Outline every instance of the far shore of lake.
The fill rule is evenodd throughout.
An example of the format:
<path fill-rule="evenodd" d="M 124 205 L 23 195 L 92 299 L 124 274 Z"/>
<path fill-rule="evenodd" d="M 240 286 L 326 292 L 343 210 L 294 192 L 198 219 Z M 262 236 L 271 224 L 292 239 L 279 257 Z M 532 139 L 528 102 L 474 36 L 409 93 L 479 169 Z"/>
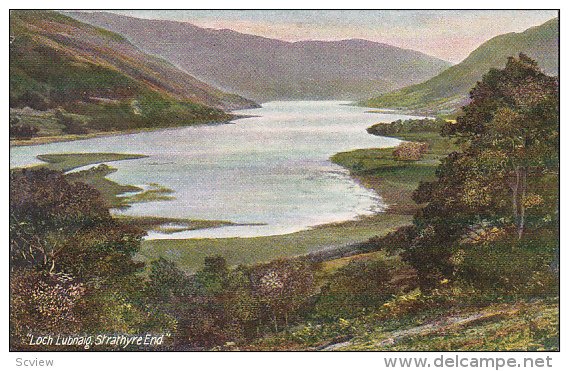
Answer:
<path fill-rule="evenodd" d="M 111 131 L 82 134 L 73 134 L 53 136 L 40 136 L 29 139 L 10 139 L 9 147 L 30 146 L 42 145 L 44 144 L 82 140 L 103 137 L 108 137 L 134 134 L 144 132 L 165 131 L 187 126 L 206 126 L 225 125 L 236 124 L 232 121 L 246 118 L 255 117 L 254 115 L 240 115 L 234 114 L 232 120 L 221 122 L 209 122 L 187 125 L 163 127 L 141 128 L 117 131 Z"/>

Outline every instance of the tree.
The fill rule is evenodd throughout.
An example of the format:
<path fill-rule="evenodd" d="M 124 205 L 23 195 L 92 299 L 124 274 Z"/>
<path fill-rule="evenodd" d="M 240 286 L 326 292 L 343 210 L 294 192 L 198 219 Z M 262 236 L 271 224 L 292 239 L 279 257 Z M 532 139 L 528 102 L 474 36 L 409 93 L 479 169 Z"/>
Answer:
<path fill-rule="evenodd" d="M 35 170 L 24 169 L 10 171 L 10 248 L 11 268 L 21 267 L 34 268 L 54 272 L 61 271 L 82 276 L 86 278 L 98 277 L 104 279 L 110 278 L 115 279 L 132 273 L 140 269 L 141 264 L 134 263 L 131 259 L 138 251 L 143 233 L 140 229 L 120 223 L 112 218 L 104 201 L 97 190 L 83 183 L 69 183 L 62 173 L 43 168 Z"/>
<path fill-rule="evenodd" d="M 511 214 L 517 227 L 518 239 L 522 238 L 525 229 L 527 208 L 539 201 L 539 195 L 533 194 L 529 188 L 528 177 L 540 175 L 543 169 L 557 171 L 558 167 L 559 141 L 559 95 L 557 79 L 543 74 L 535 61 L 521 53 L 518 59 L 510 57 L 504 70 L 490 70 L 471 92 L 471 103 L 464 108 L 464 115 L 459 117 L 456 125 L 447 125 L 446 135 L 460 139 L 466 146 L 465 153 L 475 161 L 486 159 L 491 168 L 486 172 L 502 179 L 511 190 Z"/>
<path fill-rule="evenodd" d="M 12 349 L 23 349 L 28 332 L 53 332 L 75 334 L 82 332 L 128 332 L 169 328 L 172 322 L 155 314 L 151 316 L 146 311 L 140 296 L 143 286 L 139 278 L 134 275 L 145 265 L 132 259 L 139 249 L 143 232 L 137 228 L 123 224 L 112 218 L 104 201 L 95 189 L 83 183 L 69 183 L 63 173 L 41 168 L 11 170 L 10 175 L 10 231 L 11 325 L 12 331 L 11 345 Z"/>
<path fill-rule="evenodd" d="M 62 110 L 58 110 L 55 114 L 55 118 L 58 120 L 59 124 L 63 126 L 63 132 L 67 134 L 87 134 L 88 130 L 81 125 L 78 121 L 69 115 L 63 114 Z"/>
<path fill-rule="evenodd" d="M 272 320 L 275 332 L 279 330 L 279 319 L 284 320 L 285 327 L 288 327 L 290 315 L 302 307 L 314 288 L 314 279 L 311 267 L 309 263 L 301 259 L 280 259 L 252 268 L 251 277 L 254 294 L 265 308 Z"/>
<path fill-rule="evenodd" d="M 261 306 L 259 298 L 254 295 L 248 268 L 244 267 L 238 267 L 231 271 L 228 280 L 224 300 L 224 312 L 231 321 L 235 324 L 234 331 L 242 333 L 243 337 L 247 339 L 251 339 L 259 335 L 259 327 L 261 320 Z"/>
<path fill-rule="evenodd" d="M 518 58 L 510 58 L 503 70 L 494 69 L 488 72 L 470 93 L 471 100 L 455 123 L 447 123 L 442 129 L 442 134 L 455 139 L 461 146 L 461 151 L 451 153 L 442 160 L 436 172 L 436 181 L 421 183 L 413 196 L 415 202 L 426 205 L 414 217 L 414 227 L 405 238 L 409 243 L 402 255 L 417 271 L 423 287 L 431 287 L 441 279 L 450 278 L 457 272 L 457 257 L 462 251 L 461 245 L 476 240 L 469 237 L 475 234 L 495 238 L 497 234 L 488 232 L 496 229 L 504 242 L 512 237 L 512 246 L 518 245 L 523 238 L 528 221 L 528 209 L 532 212 L 532 220 L 535 226 L 550 218 L 551 211 L 556 209 L 556 194 L 543 188 L 544 177 L 550 175 L 556 184 L 558 169 L 559 138 L 558 87 L 557 79 L 543 74 L 534 61 L 522 54 Z"/>
<path fill-rule="evenodd" d="M 10 119 L 10 134 L 9 132 L 10 137 L 23 140 L 29 140 L 39 132 L 39 129 L 34 126 L 25 123 L 21 123 L 19 117 L 15 117 Z"/>

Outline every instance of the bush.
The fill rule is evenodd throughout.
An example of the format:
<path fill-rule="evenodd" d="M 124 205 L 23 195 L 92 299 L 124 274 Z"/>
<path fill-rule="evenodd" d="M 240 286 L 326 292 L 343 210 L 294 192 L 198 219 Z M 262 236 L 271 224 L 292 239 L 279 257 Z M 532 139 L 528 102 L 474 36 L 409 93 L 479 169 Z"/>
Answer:
<path fill-rule="evenodd" d="M 429 147 L 428 143 L 418 142 L 403 142 L 397 147 L 395 149 L 392 153 L 394 159 L 400 161 L 416 161 L 421 159 L 424 154 L 428 152 Z"/>
<path fill-rule="evenodd" d="M 552 259 L 550 255 L 522 248 L 512 248 L 511 244 L 495 244 L 470 246 L 464 249 L 463 257 L 457 267 L 457 277 L 480 290 L 494 292 L 498 295 L 542 295 L 547 296 L 556 294 L 558 290 L 557 279 L 554 273 L 549 266 Z"/>
<path fill-rule="evenodd" d="M 73 118 L 71 116 L 63 114 L 64 113 L 60 111 L 56 111 L 55 117 L 58 121 L 60 125 L 64 126 L 63 132 L 67 134 L 87 134 L 88 130 L 82 126 L 82 125 Z"/>
<path fill-rule="evenodd" d="M 29 140 L 39 132 L 39 129 L 31 125 L 27 124 L 17 124 L 10 126 L 10 137 L 13 138 L 23 140 Z"/>
<path fill-rule="evenodd" d="M 138 251 L 143 231 L 113 219 L 98 191 L 83 183 L 69 183 L 63 173 L 42 168 L 11 170 L 10 175 L 10 243 L 11 350 L 25 349 L 28 332 L 43 333 L 77 334 L 90 332 L 125 333 L 170 329 L 173 321 L 159 313 L 147 313 L 141 297 L 142 283 L 136 273 L 140 272 L 144 264 L 132 259 Z"/>
<path fill-rule="evenodd" d="M 81 327 L 81 312 L 78 307 L 79 302 L 85 294 L 86 289 L 85 285 L 74 277 L 66 274 L 50 274 L 31 269 L 14 269 L 10 275 L 10 333 L 12 346 L 19 346 L 23 344 L 29 333 L 37 334 L 54 332 L 62 334 L 78 332 Z"/>
<path fill-rule="evenodd" d="M 440 132 L 446 121 L 442 119 L 438 118 L 434 120 L 430 119 L 419 119 L 399 120 L 389 123 L 379 123 L 372 126 L 367 129 L 367 132 L 374 135 L 383 136 L 397 136 L 397 134 L 407 133 L 430 132 Z"/>
<path fill-rule="evenodd" d="M 393 263 L 383 260 L 361 260 L 351 262 L 346 266 L 338 270 L 323 289 L 316 304 L 316 316 L 328 319 L 335 319 L 343 317 L 353 317 L 379 306 L 400 289 L 391 283 L 396 269 Z"/>

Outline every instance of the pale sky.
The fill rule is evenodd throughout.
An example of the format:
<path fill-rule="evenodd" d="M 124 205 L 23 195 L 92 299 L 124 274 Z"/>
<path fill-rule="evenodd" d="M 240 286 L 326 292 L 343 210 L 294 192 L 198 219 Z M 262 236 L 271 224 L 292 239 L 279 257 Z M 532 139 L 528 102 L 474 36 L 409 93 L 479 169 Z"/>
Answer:
<path fill-rule="evenodd" d="M 490 11 L 480 10 L 471 11 L 465 10 L 444 11 L 430 10 L 370 10 L 356 11 L 262 10 L 253 11 L 245 10 L 226 11 L 222 10 L 160 10 L 142 11 L 142 10 L 114 11 L 114 13 L 142 18 L 184 21 L 203 27 L 219 29 L 226 28 L 240 32 L 289 41 L 310 40 L 336 40 L 358 38 L 381 42 L 400 47 L 412 49 L 452 62 L 458 63 L 483 42 L 497 35 L 509 32 L 520 32 L 530 27 L 538 25 L 557 16 L 557 11 L 519 10 Z"/>

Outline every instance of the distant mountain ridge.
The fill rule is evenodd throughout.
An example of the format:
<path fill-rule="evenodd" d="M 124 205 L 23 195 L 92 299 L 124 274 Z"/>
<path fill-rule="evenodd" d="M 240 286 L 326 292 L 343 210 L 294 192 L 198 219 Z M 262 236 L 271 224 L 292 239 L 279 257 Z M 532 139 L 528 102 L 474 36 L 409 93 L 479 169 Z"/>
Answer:
<path fill-rule="evenodd" d="M 354 100 L 382 93 L 423 81 L 434 76 L 452 64 L 419 52 L 370 41 L 357 39 L 337 41 L 309 41 L 289 42 L 241 33 L 226 29 L 219 30 L 203 28 L 184 22 L 142 19 L 101 12 L 69 12 L 68 14 L 81 21 L 119 33 L 146 52 L 161 56 L 198 78 L 221 89 L 235 93 L 260 102 L 272 100 L 331 99 Z"/>
<path fill-rule="evenodd" d="M 509 33 L 497 36 L 484 43 L 471 53 L 466 59 L 442 72 L 438 75 L 422 83 L 408 87 L 361 102 L 364 106 L 383 108 L 397 108 L 417 110 L 427 113 L 446 113 L 455 111 L 467 101 L 469 92 L 487 71 L 493 68 L 502 68 L 505 64 L 508 57 L 523 53 L 536 60 L 541 69 L 547 74 L 558 75 L 559 43 L 559 18 L 554 18 L 541 25 L 531 28 L 519 33 Z"/>

